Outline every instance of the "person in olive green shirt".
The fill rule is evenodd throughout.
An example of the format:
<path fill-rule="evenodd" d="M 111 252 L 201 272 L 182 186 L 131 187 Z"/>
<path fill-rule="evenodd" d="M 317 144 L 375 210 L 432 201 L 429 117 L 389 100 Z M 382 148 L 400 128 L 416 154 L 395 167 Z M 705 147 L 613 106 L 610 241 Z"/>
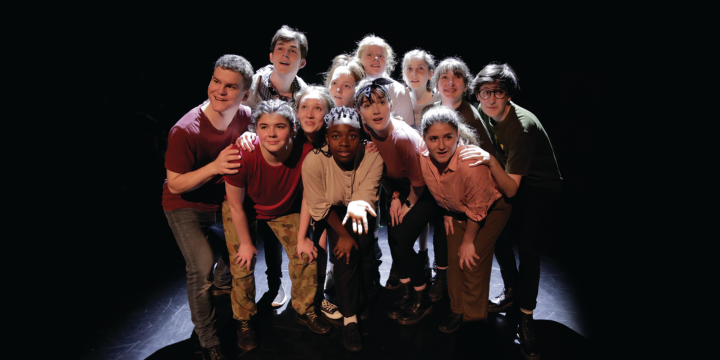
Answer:
<path fill-rule="evenodd" d="M 536 306 L 540 273 L 539 255 L 542 241 L 547 235 L 560 192 L 562 179 L 550 140 L 542 125 L 534 114 L 512 102 L 512 98 L 520 89 L 515 71 L 507 64 L 490 63 L 473 80 L 473 93 L 479 101 L 478 111 L 492 133 L 496 156 L 491 159 L 490 169 L 494 173 L 504 170 L 515 183 L 518 191 L 512 200 L 513 210 L 509 221 L 496 244 L 495 253 L 502 274 L 504 285 L 503 293 L 489 303 L 488 312 L 504 312 L 513 305 L 520 309 L 520 322 L 518 328 L 522 354 L 529 359 L 540 358 L 540 349 L 535 339 L 532 313 Z M 519 243 L 519 271 L 516 265 L 512 244 L 512 238 L 517 238 Z"/>

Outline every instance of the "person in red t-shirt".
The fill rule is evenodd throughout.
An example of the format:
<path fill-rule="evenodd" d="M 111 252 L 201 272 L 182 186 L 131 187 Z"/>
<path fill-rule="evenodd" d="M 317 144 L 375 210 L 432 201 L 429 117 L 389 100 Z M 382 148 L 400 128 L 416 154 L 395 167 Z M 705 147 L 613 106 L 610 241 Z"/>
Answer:
<path fill-rule="evenodd" d="M 240 103 L 248 97 L 253 71 L 252 67 L 248 61 L 238 55 L 225 55 L 217 60 L 208 90 L 208 100 L 193 109 L 177 122 L 170 132 L 165 160 L 167 179 L 163 187 L 162 205 L 170 226 L 186 262 L 187 278 L 187 290 L 192 320 L 206 359 L 224 359 L 215 325 L 215 313 L 209 290 L 213 285 L 220 288 L 230 286 L 229 262 L 222 225 L 221 205 L 225 194 L 222 175 L 237 173 L 239 164 L 231 164 L 229 161 L 239 159 L 239 151 L 230 146 L 237 136 L 247 130 L 250 120 L 250 109 Z"/>
<path fill-rule="evenodd" d="M 238 331 L 238 345 L 244 352 L 256 346 L 255 336 L 249 319 L 256 313 L 254 271 L 256 256 L 255 238 L 250 235 L 248 217 L 243 205 L 246 196 L 253 200 L 257 221 L 264 223 L 271 229 L 286 251 L 289 261 L 289 271 L 292 282 L 291 298 L 297 321 L 306 325 L 315 333 L 327 333 L 330 329 L 330 324 L 316 313 L 313 301 L 317 290 L 317 262 L 311 260 L 310 254 L 318 253 L 310 239 L 298 238 L 302 200 L 302 164 L 313 145 L 301 138 L 295 138 L 294 120 L 295 116 L 291 107 L 286 102 L 278 100 L 261 101 L 253 112 L 252 119 L 257 135 L 254 146 L 261 151 L 241 152 L 240 167 L 238 173 L 225 176 L 227 197 L 231 219 L 225 219 L 225 228 L 229 251 L 236 265 L 231 267 L 234 279 L 231 299 L 234 318 L 240 321 L 241 327 Z"/>

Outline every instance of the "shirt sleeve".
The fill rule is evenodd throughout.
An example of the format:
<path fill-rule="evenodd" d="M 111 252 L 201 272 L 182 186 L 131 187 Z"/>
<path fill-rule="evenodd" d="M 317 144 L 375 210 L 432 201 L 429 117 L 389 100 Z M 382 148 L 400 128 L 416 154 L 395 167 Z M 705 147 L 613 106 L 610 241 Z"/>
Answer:
<path fill-rule="evenodd" d="M 406 167 L 409 180 L 410 180 L 411 185 L 417 187 L 426 185 L 425 183 L 420 164 L 420 154 L 418 148 L 422 140 L 414 141 L 410 138 L 410 134 L 405 133 L 403 138 L 398 139 L 399 144 L 399 153 Z"/>
<path fill-rule="evenodd" d="M 328 200 L 326 194 L 327 187 L 326 180 L 326 169 L 323 163 L 322 154 L 309 153 L 303 162 L 302 169 L 303 196 L 311 216 L 315 221 L 323 220 L 328 214 L 331 204 Z"/>
<path fill-rule="evenodd" d="M 357 190 L 352 193 L 351 201 L 361 200 L 369 203 L 374 208 L 378 198 L 379 185 L 382 178 L 384 162 L 379 152 L 377 153 L 365 153 L 363 160 L 362 166 L 357 169 L 356 176 L 363 176 L 360 180 L 357 186 Z"/>
<path fill-rule="evenodd" d="M 194 165 L 196 158 L 197 147 L 186 130 L 180 127 L 176 126 L 171 129 L 168 139 L 168 148 L 165 157 L 165 165 L 166 169 L 179 174 L 184 174 L 194 170 Z"/>
<path fill-rule="evenodd" d="M 467 209 L 465 214 L 475 222 L 479 222 L 487 216 L 487 212 L 489 208 L 501 195 L 495 188 L 495 184 L 488 166 L 470 167 L 468 162 L 466 164 L 461 165 L 460 173 L 463 184 L 464 201 Z"/>
<path fill-rule="evenodd" d="M 508 155 L 506 169 L 507 173 L 516 175 L 527 176 L 529 173 L 536 142 L 535 137 L 537 133 L 537 128 L 531 124 L 524 128 L 518 119 L 517 126 L 513 130 L 514 134 L 508 137 Z"/>

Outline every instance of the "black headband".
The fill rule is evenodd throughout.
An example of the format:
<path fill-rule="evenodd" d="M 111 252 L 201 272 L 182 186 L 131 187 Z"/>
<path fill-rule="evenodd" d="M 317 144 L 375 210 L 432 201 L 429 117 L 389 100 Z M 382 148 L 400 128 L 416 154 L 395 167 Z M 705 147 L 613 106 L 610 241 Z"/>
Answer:
<path fill-rule="evenodd" d="M 366 98 L 370 99 L 371 93 L 373 89 L 381 88 L 385 90 L 386 93 L 390 94 L 389 90 L 385 85 L 392 84 L 392 80 L 382 77 L 375 79 L 371 82 L 362 88 L 357 91 L 355 95 L 355 99 L 356 103 L 361 94 L 365 95 Z"/>

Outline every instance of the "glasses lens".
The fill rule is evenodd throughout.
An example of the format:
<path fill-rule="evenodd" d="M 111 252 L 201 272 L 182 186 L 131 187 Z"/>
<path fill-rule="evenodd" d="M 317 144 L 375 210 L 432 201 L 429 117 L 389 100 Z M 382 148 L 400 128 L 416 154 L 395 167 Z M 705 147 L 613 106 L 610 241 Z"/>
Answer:
<path fill-rule="evenodd" d="M 496 99 L 503 99 L 505 96 L 506 92 L 503 90 L 501 89 L 499 89 L 494 91 Z"/>
<path fill-rule="evenodd" d="M 484 99 L 489 99 L 490 95 L 491 91 L 490 93 L 488 90 L 481 90 L 480 93 L 481 98 Z"/>

